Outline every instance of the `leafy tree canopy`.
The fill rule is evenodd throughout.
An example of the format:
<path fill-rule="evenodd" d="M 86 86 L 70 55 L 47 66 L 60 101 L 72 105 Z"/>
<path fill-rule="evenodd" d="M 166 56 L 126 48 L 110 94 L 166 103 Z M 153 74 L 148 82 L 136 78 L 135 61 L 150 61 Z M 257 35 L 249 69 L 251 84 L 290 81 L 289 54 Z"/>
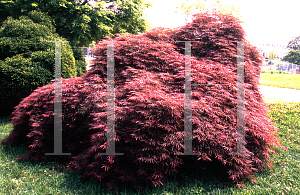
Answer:
<path fill-rule="evenodd" d="M 278 53 L 276 51 L 272 50 L 269 54 L 268 57 L 269 59 L 273 60 L 277 59 Z"/>
<path fill-rule="evenodd" d="M 233 5 L 228 5 L 223 2 L 225 1 L 217 0 L 198 0 L 197 2 L 189 3 L 188 0 L 184 0 L 180 7 L 176 7 L 175 9 L 175 13 L 183 13 L 186 17 L 186 22 L 190 16 L 197 13 L 203 13 L 209 11 L 211 11 L 217 13 L 225 14 L 229 14 L 233 15 L 238 18 L 242 21 L 243 15 L 238 7 L 237 7 L 232 4 Z"/>
<path fill-rule="evenodd" d="M 28 96 L 32 91 L 38 87 L 48 84 L 53 78 L 54 70 L 55 72 L 54 66 L 55 43 L 47 41 L 67 41 L 54 32 L 55 28 L 51 24 L 51 18 L 44 13 L 34 10 L 25 15 L 21 16 L 17 19 L 10 17 L 7 18 L 0 29 L 0 108 L 1 112 L 0 115 L 5 115 L 10 114 L 13 109 L 23 98 Z M 74 76 L 82 76 L 82 68 L 79 64 L 75 64 L 75 60 L 72 49 L 68 42 L 64 42 L 61 47 L 62 51 L 62 58 L 61 65 L 63 78 L 68 78 Z"/>
<path fill-rule="evenodd" d="M 300 36 L 299 36 L 295 38 L 289 42 L 287 47 L 292 50 L 300 50 Z"/>
<path fill-rule="evenodd" d="M 80 46 L 84 46 L 88 45 L 94 41 L 98 41 L 107 36 L 113 36 L 113 34 L 126 32 L 136 34 L 146 31 L 147 23 L 143 16 L 143 10 L 151 6 L 152 5 L 144 0 L 116 0 L 98 1 L 94 2 L 86 0 L 82 1 L 74 0 L 17 0 L 13 1 L 9 0 L 3 0 L 0 4 L 0 12 L 1 10 L 0 22 L 1 26 L 5 20 L 10 16 L 16 19 L 21 15 L 25 15 L 31 11 L 34 10 L 45 12 L 52 17 L 54 25 L 58 34 L 66 39 L 71 41 L 71 45 Z"/>
<path fill-rule="evenodd" d="M 290 49 L 291 49 L 286 56 L 284 56 L 283 60 L 292 63 L 300 65 L 300 36 L 299 36 L 297 37 L 296 37 L 292 40 L 289 42 L 287 47 Z"/>
<path fill-rule="evenodd" d="M 296 64 L 300 65 L 300 51 L 296 50 L 291 50 L 285 57 L 284 55 L 283 61 L 285 61 Z"/>

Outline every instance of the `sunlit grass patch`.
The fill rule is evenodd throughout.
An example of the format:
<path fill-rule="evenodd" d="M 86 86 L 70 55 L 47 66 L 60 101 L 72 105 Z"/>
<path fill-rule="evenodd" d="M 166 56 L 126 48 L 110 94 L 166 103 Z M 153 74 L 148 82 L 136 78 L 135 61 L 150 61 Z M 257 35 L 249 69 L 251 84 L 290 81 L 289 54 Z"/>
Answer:
<path fill-rule="evenodd" d="M 277 87 L 287 88 L 296 89 L 300 89 L 300 74 L 275 74 L 265 73 L 261 73 L 260 81 L 260 85 L 272 86 Z"/>

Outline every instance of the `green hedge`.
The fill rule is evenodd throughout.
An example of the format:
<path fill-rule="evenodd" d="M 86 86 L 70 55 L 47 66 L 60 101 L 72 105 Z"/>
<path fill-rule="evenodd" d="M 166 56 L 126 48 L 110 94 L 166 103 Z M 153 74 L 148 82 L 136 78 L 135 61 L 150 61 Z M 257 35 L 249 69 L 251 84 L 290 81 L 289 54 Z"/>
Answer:
<path fill-rule="evenodd" d="M 75 58 L 75 62 L 77 70 L 77 76 L 80 77 L 86 72 L 86 60 L 85 60 L 83 51 L 81 49 L 77 47 L 73 47 L 73 53 Z"/>
<path fill-rule="evenodd" d="M 26 16 L 22 16 L 18 19 L 14 19 L 10 17 L 4 22 L 0 30 L 0 102 L 1 111 L 0 115 L 6 115 L 11 113 L 15 105 L 16 107 L 21 100 L 29 95 L 32 91 L 38 87 L 48 84 L 54 77 L 55 49 L 55 43 L 47 41 L 67 41 L 56 33 L 55 34 L 55 29 L 51 23 L 52 19 L 42 12 L 32 11 Z M 62 68 L 62 78 L 69 78 L 75 76 L 80 76 L 85 72 L 85 68 L 82 67 L 85 62 L 80 59 L 80 53 L 76 54 L 78 58 L 76 67 L 75 60 L 72 48 L 68 42 L 63 42 L 61 50 L 62 56 L 62 60 L 61 64 Z"/>

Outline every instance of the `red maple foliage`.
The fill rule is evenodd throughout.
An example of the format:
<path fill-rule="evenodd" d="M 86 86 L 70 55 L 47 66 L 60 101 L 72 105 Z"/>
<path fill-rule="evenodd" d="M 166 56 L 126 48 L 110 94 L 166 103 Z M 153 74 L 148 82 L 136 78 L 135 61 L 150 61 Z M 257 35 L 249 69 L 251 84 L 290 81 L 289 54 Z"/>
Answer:
<path fill-rule="evenodd" d="M 263 170 L 265 166 L 270 166 L 269 153 L 274 151 L 270 147 L 277 147 L 285 149 L 281 144 L 276 134 L 277 129 L 268 117 L 266 107 L 258 87 L 262 58 L 257 49 L 249 44 L 244 38 L 244 32 L 238 20 L 230 15 L 204 13 L 195 15 L 193 22 L 176 29 L 156 28 L 139 35 L 120 35 L 113 39 L 108 37 L 96 45 L 94 49 L 95 60 L 91 69 L 80 78 L 63 79 L 63 83 L 96 83 L 105 84 L 107 80 L 107 43 L 112 41 L 114 45 L 115 75 L 115 115 L 116 153 L 124 153 L 124 156 L 102 156 L 97 153 L 106 153 L 106 86 L 62 86 L 63 122 L 63 152 L 71 152 L 73 156 L 63 156 L 56 159 L 65 163 L 65 168 L 77 170 L 85 177 L 91 176 L 106 181 L 108 186 L 112 188 L 124 182 L 131 184 L 136 188 L 144 187 L 150 182 L 156 186 L 163 185 L 163 178 L 172 173 L 176 173 L 186 156 L 177 156 L 176 153 L 183 153 L 184 147 L 184 99 L 185 67 L 184 44 L 177 41 L 200 41 L 192 43 L 192 55 L 191 59 L 192 83 L 197 84 L 206 84 L 211 83 L 220 85 L 210 85 L 192 86 L 192 104 L 193 152 L 199 154 L 195 160 L 202 161 L 217 161 L 228 167 L 228 176 L 234 181 L 239 183 L 243 179 L 254 177 L 256 171 Z M 2 141 L 8 144 L 25 143 L 29 146 L 30 152 L 21 157 L 28 160 L 53 160 L 54 156 L 48 156 L 44 153 L 53 152 L 53 113 L 54 85 L 50 84 L 39 88 L 21 102 L 15 109 L 12 120 L 14 128 L 10 135 Z M 236 138 L 237 128 L 236 113 L 237 97 L 236 74 L 237 41 L 245 41 L 245 128 L 246 152 L 251 152 L 255 155 L 229 155 L 236 151 Z M 221 85 L 230 83 L 234 85 Z"/>

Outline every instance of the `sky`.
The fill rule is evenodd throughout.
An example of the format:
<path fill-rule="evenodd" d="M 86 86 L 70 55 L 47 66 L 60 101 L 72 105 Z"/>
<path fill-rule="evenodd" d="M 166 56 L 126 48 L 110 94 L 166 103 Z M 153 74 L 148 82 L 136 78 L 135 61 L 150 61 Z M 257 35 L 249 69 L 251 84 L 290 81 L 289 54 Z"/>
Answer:
<path fill-rule="evenodd" d="M 242 27 L 243 27 L 246 33 L 246 39 L 255 46 L 259 46 L 265 50 L 271 50 L 274 48 L 277 50 L 283 48 L 295 37 L 300 36 L 300 26 L 299 22 L 300 14 L 300 1 L 292 0 L 277 1 L 265 0 L 253 0 L 249 1 L 243 0 L 223 0 L 222 2 L 228 5 L 232 4 L 240 9 L 240 12 L 244 14 Z M 147 0 L 154 6 L 145 10 L 145 17 L 151 25 L 172 28 L 181 26 L 185 24 L 185 17 L 179 13 L 175 14 L 174 11 L 176 6 L 180 6 L 184 2 L 192 2 L 197 0 Z"/>

